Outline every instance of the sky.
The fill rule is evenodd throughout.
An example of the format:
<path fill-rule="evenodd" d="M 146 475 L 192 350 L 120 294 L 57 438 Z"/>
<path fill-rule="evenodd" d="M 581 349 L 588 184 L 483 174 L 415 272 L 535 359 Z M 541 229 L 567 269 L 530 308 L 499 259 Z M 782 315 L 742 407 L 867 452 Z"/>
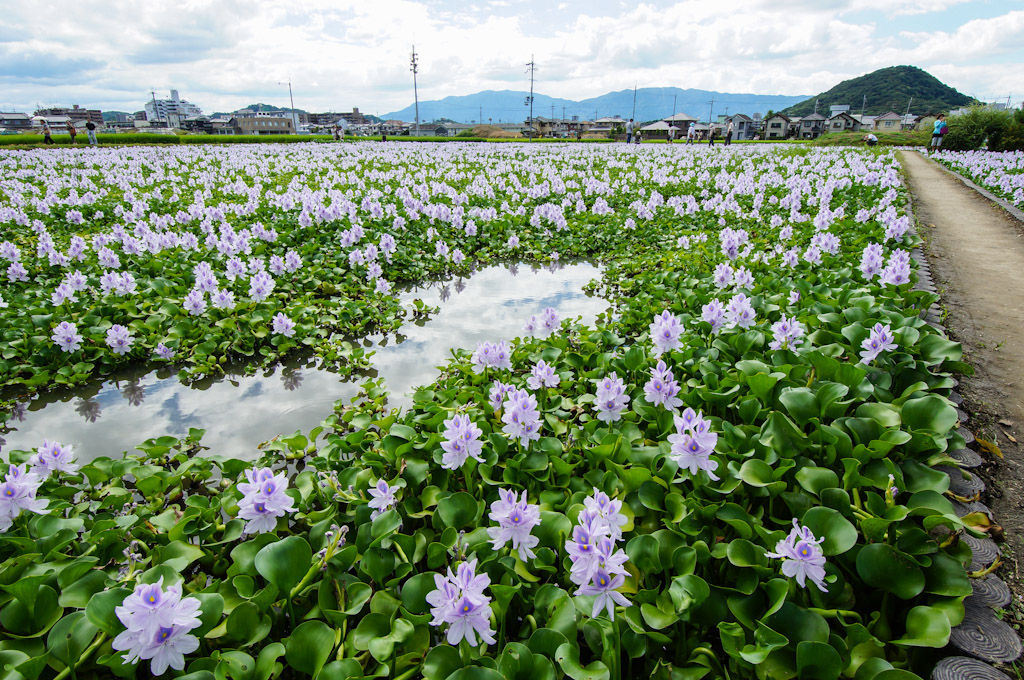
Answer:
<path fill-rule="evenodd" d="M 153 95 L 165 99 L 172 87 L 207 113 L 230 111 L 258 101 L 288 106 L 288 80 L 292 82 L 295 107 L 309 111 L 345 111 L 357 107 L 365 113 L 387 113 L 413 103 L 410 52 L 414 44 L 419 57 L 418 91 L 421 101 L 488 90 L 528 90 L 527 61 L 535 60 L 537 93 L 578 100 L 632 87 L 682 87 L 738 93 L 813 95 L 847 79 L 890 65 L 915 64 L 964 93 L 987 101 L 1024 100 L 1024 0 L 696 0 L 632 3 L 609 0 L 562 2 L 547 0 L 304 0 L 297 2 L 254 0 L 182 0 L 174 3 L 109 0 L 99 4 L 57 0 L 40 5 L 19 0 L 0 0 L 0 111 L 32 111 L 39 106 L 81 106 L 135 112 Z"/>

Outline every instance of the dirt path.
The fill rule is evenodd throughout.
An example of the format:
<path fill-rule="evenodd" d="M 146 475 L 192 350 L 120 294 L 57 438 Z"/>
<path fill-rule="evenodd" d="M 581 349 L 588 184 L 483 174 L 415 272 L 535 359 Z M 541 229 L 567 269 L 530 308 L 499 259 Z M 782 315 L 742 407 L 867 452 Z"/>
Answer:
<path fill-rule="evenodd" d="M 976 375 L 962 379 L 959 390 L 965 398 L 972 419 L 968 426 L 979 437 L 996 443 L 1004 453 L 1005 461 L 989 471 L 990 505 L 998 522 L 1004 527 L 1007 543 L 1018 564 L 1008 564 L 1008 577 L 1018 581 L 1018 594 L 1024 574 L 1024 450 L 1009 438 L 1024 441 L 1024 362 L 1024 225 L 919 153 L 901 152 L 922 233 L 927 243 L 925 248 L 947 316 L 945 323 L 949 334 L 963 344 L 966 359 L 975 367 Z M 1013 425 L 999 424 L 1000 419 Z"/>

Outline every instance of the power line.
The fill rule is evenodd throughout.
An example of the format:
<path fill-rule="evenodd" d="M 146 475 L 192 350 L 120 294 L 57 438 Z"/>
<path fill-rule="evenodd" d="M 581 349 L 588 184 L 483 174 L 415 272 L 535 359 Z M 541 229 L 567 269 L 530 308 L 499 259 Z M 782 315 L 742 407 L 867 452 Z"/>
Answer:
<path fill-rule="evenodd" d="M 535 64 L 533 55 L 531 53 L 531 61 L 526 65 L 530 76 L 530 93 L 526 102 L 529 106 L 529 116 L 528 123 L 532 130 L 533 124 L 534 83 Z M 532 132 L 529 138 L 532 143 L 533 137 Z"/>

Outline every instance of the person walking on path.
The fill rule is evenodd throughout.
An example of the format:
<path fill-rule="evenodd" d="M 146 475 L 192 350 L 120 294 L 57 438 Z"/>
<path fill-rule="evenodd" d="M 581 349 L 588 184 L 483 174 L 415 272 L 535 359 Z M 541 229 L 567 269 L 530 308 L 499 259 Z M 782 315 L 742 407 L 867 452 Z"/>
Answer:
<path fill-rule="evenodd" d="M 52 138 L 52 132 L 47 122 L 44 120 L 42 123 L 42 131 L 44 138 L 44 144 L 53 144 L 54 142 Z"/>
<path fill-rule="evenodd" d="M 77 133 L 77 129 L 72 121 L 68 120 L 66 123 L 66 127 L 70 136 L 70 141 L 71 145 L 75 145 L 75 140 Z"/>
<path fill-rule="evenodd" d="M 709 125 L 709 131 L 708 136 L 709 142 L 709 146 L 714 146 L 715 135 L 716 133 L 716 127 Z"/>
<path fill-rule="evenodd" d="M 670 124 L 667 133 L 667 140 L 669 144 L 673 143 L 676 131 L 676 128 Z"/>
<path fill-rule="evenodd" d="M 96 133 L 96 126 L 94 122 L 88 121 L 85 126 L 87 131 L 88 141 L 91 146 L 97 146 L 98 144 Z"/>
<path fill-rule="evenodd" d="M 945 121 L 945 114 L 940 114 L 934 123 L 929 153 L 940 149 L 942 143 L 943 137 L 948 130 L 948 126 Z"/>
<path fill-rule="evenodd" d="M 686 144 L 689 145 L 694 143 L 695 133 L 696 135 L 695 127 L 695 123 L 691 121 L 687 129 L 687 140 Z"/>
<path fill-rule="evenodd" d="M 734 128 L 731 120 L 728 124 L 725 136 L 724 145 L 729 146 L 731 142 L 733 135 Z"/>
<path fill-rule="evenodd" d="M 626 132 L 626 143 L 628 144 L 632 141 L 632 137 L 634 125 L 632 117 L 626 124 L 625 128 Z"/>

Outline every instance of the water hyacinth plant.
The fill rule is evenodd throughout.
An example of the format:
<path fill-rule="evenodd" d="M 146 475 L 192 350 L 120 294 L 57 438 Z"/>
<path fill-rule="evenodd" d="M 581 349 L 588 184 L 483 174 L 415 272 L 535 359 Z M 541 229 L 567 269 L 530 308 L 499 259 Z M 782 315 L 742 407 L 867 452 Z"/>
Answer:
<path fill-rule="evenodd" d="M 457 275 L 498 260 L 600 259 L 604 273 L 587 288 L 610 303 L 594 325 L 544 311 L 520 339 L 498 338 L 454 352 L 435 381 L 416 390 L 407 409 L 391 410 L 380 381 L 370 380 L 312 431 L 282 434 L 239 461 L 204 448 L 202 430 L 123 444 L 129 454 L 47 442 L 37 451 L 4 450 L 0 491 L 0 662 L 8 673 L 37 680 L 185 675 L 189 680 L 297 678 L 735 678 L 924 678 L 964 612 L 970 552 L 962 538 L 976 531 L 953 511 L 946 475 L 932 468 L 964 443 L 948 395 L 953 373 L 967 371 L 958 346 L 919 318 L 936 296 L 913 289 L 915 234 L 901 231 L 906 191 L 891 153 L 832 148 L 642 146 L 388 143 L 62 150 L 57 154 L 0 152 L 3 290 L 1 381 L 25 393 L 111 375 L 134 361 L 170 362 L 188 378 L 216 374 L 228 359 L 262 367 L 305 349 L 335 368 L 347 361 L 337 339 L 395 327 L 408 311 L 387 286 Z"/>

